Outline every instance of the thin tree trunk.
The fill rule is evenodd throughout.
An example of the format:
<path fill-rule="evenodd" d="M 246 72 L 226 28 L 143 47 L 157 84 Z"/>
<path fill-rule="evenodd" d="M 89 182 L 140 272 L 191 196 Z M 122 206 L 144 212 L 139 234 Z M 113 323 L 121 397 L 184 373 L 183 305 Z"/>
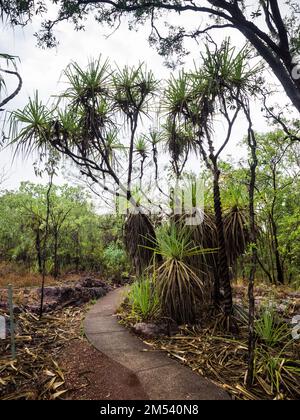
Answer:
<path fill-rule="evenodd" d="M 23 82 L 21 77 L 17 71 L 13 71 L 0 69 L 0 71 L 4 72 L 7 74 L 13 75 L 17 77 L 18 79 L 18 85 L 15 91 L 6 98 L 0 102 L 0 111 L 3 111 L 2 107 L 5 105 L 15 97 L 18 95 L 21 90 Z"/>
<path fill-rule="evenodd" d="M 79 270 L 80 256 L 80 247 L 79 232 L 76 232 L 76 237 L 75 241 L 76 245 L 76 263 L 75 261 L 76 267 L 76 272 L 80 271 Z"/>
<path fill-rule="evenodd" d="M 39 228 L 36 232 L 36 239 L 35 244 L 37 256 L 38 266 L 39 274 L 42 274 L 42 260 L 41 241 Z"/>
<path fill-rule="evenodd" d="M 58 253 L 58 233 L 59 232 L 55 231 L 54 236 L 54 257 L 53 255 L 54 263 L 54 270 L 53 274 L 55 279 L 58 277 L 59 273 Z"/>
<path fill-rule="evenodd" d="M 282 265 L 281 260 L 281 258 L 279 250 L 279 244 L 278 239 L 277 226 L 272 216 L 271 221 L 273 234 L 274 246 L 275 263 L 277 275 L 277 282 L 280 284 L 284 284 L 284 274 Z"/>
<path fill-rule="evenodd" d="M 255 222 L 255 207 L 254 200 L 256 177 L 256 170 L 258 165 L 257 152 L 257 146 L 255 134 L 252 127 L 252 122 L 249 107 L 244 105 L 244 110 L 249 123 L 248 136 L 248 142 L 251 153 L 252 161 L 250 165 L 250 174 L 249 197 L 249 209 L 250 231 L 251 255 L 251 265 L 249 277 L 248 292 L 249 307 L 248 324 L 249 333 L 248 342 L 248 360 L 247 381 L 247 386 L 251 387 L 253 383 L 254 373 L 255 347 L 255 308 L 254 285 L 258 259 L 257 240 L 257 236 Z"/>
<path fill-rule="evenodd" d="M 41 297 L 40 303 L 39 318 L 41 319 L 43 314 L 44 302 L 44 290 L 45 286 L 46 270 L 47 247 L 47 243 L 49 231 L 50 208 L 50 196 L 53 183 L 53 178 L 54 174 L 55 173 L 51 172 L 50 177 L 49 184 L 47 192 L 46 201 L 46 222 L 44 239 L 43 244 L 43 248 L 42 269 L 42 276 Z"/>
<path fill-rule="evenodd" d="M 266 275 L 270 283 L 273 284 L 274 280 L 271 274 L 266 268 L 258 257 L 257 255 L 257 261 L 259 264 L 261 268 Z"/>
<path fill-rule="evenodd" d="M 278 235 L 277 226 L 275 219 L 275 209 L 277 198 L 277 194 L 278 190 L 276 174 L 277 174 L 277 167 L 275 163 L 271 168 L 272 170 L 272 180 L 274 196 L 270 213 L 270 221 L 272 230 L 273 242 L 275 260 L 275 264 L 277 276 L 277 282 L 280 284 L 284 284 L 284 276 L 279 249 Z"/>
<path fill-rule="evenodd" d="M 232 300 L 232 292 L 228 262 L 228 259 L 226 251 L 226 246 L 224 230 L 224 226 L 221 201 L 219 181 L 220 172 L 217 167 L 216 162 L 214 165 L 214 178 L 213 182 L 214 200 L 214 206 L 216 227 L 217 231 L 218 243 L 219 250 L 218 251 L 218 280 L 223 288 L 224 292 L 224 311 L 226 316 L 231 316 L 232 314 L 233 301 Z"/>

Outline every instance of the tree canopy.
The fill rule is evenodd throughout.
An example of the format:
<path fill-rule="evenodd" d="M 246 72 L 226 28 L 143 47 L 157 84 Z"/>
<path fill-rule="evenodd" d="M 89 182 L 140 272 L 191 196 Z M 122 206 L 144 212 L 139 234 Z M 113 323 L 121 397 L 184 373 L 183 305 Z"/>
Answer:
<path fill-rule="evenodd" d="M 132 28 L 149 20 L 151 27 L 149 38 L 150 43 L 158 46 L 160 54 L 167 56 L 174 53 L 180 56 L 185 54 L 183 40 L 187 38 L 198 39 L 214 30 L 228 28 L 236 29 L 250 42 L 257 52 L 268 64 L 284 89 L 296 109 L 300 112 L 300 81 L 298 56 L 300 47 L 299 36 L 300 23 L 299 18 L 300 7 L 298 3 L 292 0 L 279 1 L 275 0 L 270 1 L 266 0 L 261 1 L 256 4 L 247 0 L 209 0 L 205 1 L 155 0 L 151 1 L 139 0 L 86 0 L 50 1 L 56 6 L 57 16 L 53 20 L 48 17 L 47 1 L 15 1 L 1 0 L 0 5 L 2 16 L 6 18 L 14 25 L 26 25 L 37 13 L 44 17 L 41 30 L 36 36 L 40 45 L 50 47 L 56 45 L 58 41 L 54 32 L 57 24 L 63 21 L 73 21 L 76 30 L 84 30 L 84 21 L 91 13 L 100 24 L 104 23 L 114 27 L 119 27 L 123 17 L 128 17 L 129 27 Z M 160 20 L 171 11 L 180 15 L 193 13 L 200 17 L 205 14 L 204 26 L 187 28 L 166 23 L 167 33 L 162 35 Z"/>

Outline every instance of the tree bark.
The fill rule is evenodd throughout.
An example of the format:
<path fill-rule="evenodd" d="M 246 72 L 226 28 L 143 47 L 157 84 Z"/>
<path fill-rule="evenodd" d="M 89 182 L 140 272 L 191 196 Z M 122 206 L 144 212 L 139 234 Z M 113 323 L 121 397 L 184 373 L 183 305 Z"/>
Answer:
<path fill-rule="evenodd" d="M 247 381 L 247 386 L 251 387 L 253 383 L 254 375 L 255 344 L 255 308 L 254 285 L 258 259 L 257 240 L 257 236 L 255 222 L 255 207 L 254 200 L 256 177 L 256 170 L 258 165 L 257 152 L 256 153 L 257 146 L 255 134 L 252 128 L 252 123 L 249 108 L 245 107 L 245 112 L 247 116 L 249 124 L 248 137 L 248 142 L 251 153 L 252 159 L 250 166 L 249 204 L 250 235 L 251 251 L 251 267 L 249 276 L 248 293 L 249 309 L 248 318 L 248 360 Z"/>
<path fill-rule="evenodd" d="M 58 253 L 58 234 L 57 229 L 54 233 L 54 253 L 53 258 L 54 266 L 53 275 L 56 280 L 59 274 L 59 270 Z"/>
<path fill-rule="evenodd" d="M 39 273 L 42 274 L 42 262 L 41 241 L 39 228 L 36 232 L 36 237 L 35 244 L 37 256 L 38 265 Z"/>
<path fill-rule="evenodd" d="M 215 161 L 214 166 L 214 177 L 213 181 L 214 203 L 215 219 L 217 232 L 218 242 L 218 280 L 224 291 L 224 311 L 226 316 L 231 316 L 232 314 L 233 301 L 232 300 L 232 292 L 229 269 L 228 263 L 228 259 L 226 251 L 226 246 L 224 229 L 224 225 L 221 200 L 219 182 L 220 172 Z"/>
<path fill-rule="evenodd" d="M 0 69 L 0 71 L 3 71 L 4 73 L 16 76 L 18 79 L 18 85 L 14 92 L 11 94 L 6 98 L 0 102 L 0 112 L 3 111 L 2 107 L 4 106 L 9 102 L 16 96 L 18 95 L 18 94 L 21 90 L 23 82 L 21 77 L 18 72 Z"/>
<path fill-rule="evenodd" d="M 279 245 L 277 227 L 276 223 L 272 216 L 271 217 L 271 222 L 273 234 L 274 246 L 275 261 L 277 276 L 277 282 L 280 284 L 284 284 L 285 280 L 284 277 L 284 273 L 281 261 L 281 257 L 279 249 Z"/>

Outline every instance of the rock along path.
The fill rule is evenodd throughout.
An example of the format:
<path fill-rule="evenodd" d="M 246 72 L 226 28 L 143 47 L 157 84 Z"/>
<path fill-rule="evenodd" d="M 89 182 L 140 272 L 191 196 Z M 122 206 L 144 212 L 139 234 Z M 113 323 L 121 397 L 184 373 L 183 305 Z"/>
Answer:
<path fill-rule="evenodd" d="M 150 400 L 230 400 L 229 395 L 223 390 L 208 380 L 192 372 L 192 370 L 167 357 L 165 352 L 153 350 L 139 339 L 118 323 L 115 313 L 122 300 L 126 288 L 121 288 L 113 291 L 98 301 L 90 310 L 87 314 L 84 323 L 84 331 L 90 343 L 98 350 L 106 355 L 115 362 L 117 362 L 133 372 L 136 376 Z"/>

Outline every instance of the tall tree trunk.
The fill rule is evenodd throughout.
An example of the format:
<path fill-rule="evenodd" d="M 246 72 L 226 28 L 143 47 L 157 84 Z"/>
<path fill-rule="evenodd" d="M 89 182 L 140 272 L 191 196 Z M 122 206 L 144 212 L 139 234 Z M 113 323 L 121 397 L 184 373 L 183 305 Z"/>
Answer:
<path fill-rule="evenodd" d="M 218 242 L 218 280 L 223 288 L 224 292 L 224 311 L 226 316 L 230 316 L 232 313 L 233 302 L 232 299 L 232 291 L 230 279 L 230 275 L 228 263 L 228 259 L 226 251 L 226 246 L 224 228 L 220 190 L 219 182 L 220 172 L 215 161 L 214 168 L 214 178 L 213 182 L 214 202 L 215 219 L 217 232 Z"/>
<path fill-rule="evenodd" d="M 75 262 L 76 266 L 76 272 L 80 271 L 79 270 L 80 258 L 80 246 L 79 233 L 77 230 L 75 238 L 76 248 L 76 258 Z"/>
<path fill-rule="evenodd" d="M 273 236 L 274 244 L 274 249 L 275 261 L 277 276 L 277 282 L 280 284 L 284 284 L 285 279 L 284 278 L 284 273 L 281 261 L 281 258 L 279 250 L 279 245 L 277 227 L 276 223 L 273 217 L 274 216 L 271 216 L 271 220 Z"/>
<path fill-rule="evenodd" d="M 249 335 L 248 340 L 248 361 L 247 382 L 247 386 L 251 387 L 253 383 L 254 371 L 255 345 L 255 308 L 254 285 L 258 259 L 257 240 L 257 236 L 255 224 L 255 209 L 254 198 L 256 178 L 256 170 L 258 165 L 257 152 L 256 153 L 257 146 L 255 134 L 252 128 L 252 123 L 249 109 L 245 107 L 245 112 L 249 121 L 248 142 L 251 151 L 252 161 L 250 167 L 249 203 L 250 236 L 251 250 L 251 265 L 249 277 L 248 292 L 249 307 L 248 322 L 248 330 Z"/>
<path fill-rule="evenodd" d="M 53 184 L 53 180 L 54 172 L 51 172 L 49 182 L 46 198 L 46 219 L 45 234 L 43 240 L 42 266 L 42 275 L 41 296 L 40 301 L 39 318 L 41 319 L 43 314 L 44 304 L 44 293 L 46 274 L 46 270 L 47 250 L 47 246 L 49 231 L 50 208 L 51 203 L 50 202 L 50 197 Z"/>
<path fill-rule="evenodd" d="M 37 256 L 38 266 L 39 274 L 42 274 L 42 255 L 41 244 L 40 231 L 39 228 L 36 232 L 36 236 L 35 245 Z"/>
<path fill-rule="evenodd" d="M 55 280 L 58 276 L 59 274 L 59 270 L 58 253 L 58 233 L 56 230 L 54 233 L 54 256 L 53 254 L 54 269 L 53 273 Z"/>

